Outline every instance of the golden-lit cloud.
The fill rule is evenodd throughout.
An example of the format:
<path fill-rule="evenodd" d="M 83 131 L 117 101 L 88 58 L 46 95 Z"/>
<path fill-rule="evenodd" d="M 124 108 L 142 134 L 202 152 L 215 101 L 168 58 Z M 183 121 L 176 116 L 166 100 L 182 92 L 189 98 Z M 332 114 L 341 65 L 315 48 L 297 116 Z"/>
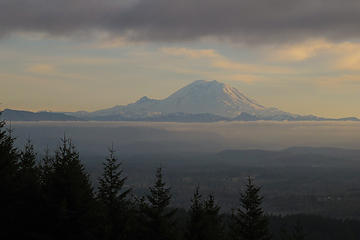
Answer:
<path fill-rule="evenodd" d="M 347 55 L 340 58 L 336 61 L 335 67 L 338 69 L 354 71 L 359 71 L 360 69 L 360 46 L 357 50 Z"/>
<path fill-rule="evenodd" d="M 26 71 L 31 73 L 40 74 L 52 74 L 56 73 L 56 69 L 55 66 L 48 64 L 33 64 L 35 65 L 31 65 L 26 68 Z"/>
<path fill-rule="evenodd" d="M 286 63 L 296 62 L 300 61 L 305 62 L 312 58 L 318 58 L 318 64 L 322 63 L 321 57 L 325 57 L 326 61 L 329 64 L 325 66 L 328 71 L 331 70 L 358 71 L 360 70 L 360 43 L 354 42 L 344 42 L 336 43 L 327 41 L 323 39 L 319 39 L 315 40 L 309 40 L 299 44 L 279 46 L 275 47 L 267 48 L 265 51 L 266 59 L 269 61 L 285 62 Z"/>
<path fill-rule="evenodd" d="M 215 50 L 211 49 L 199 49 L 179 48 L 163 48 L 162 47 L 161 52 L 168 55 L 177 56 L 183 56 L 191 58 L 205 58 L 203 57 L 210 58 L 217 58 L 221 57 Z"/>
<path fill-rule="evenodd" d="M 179 48 L 160 48 L 161 53 L 172 56 L 178 56 L 186 57 L 192 59 L 205 59 L 211 67 L 227 71 L 233 71 L 235 76 L 249 76 L 253 73 L 260 74 L 287 74 L 292 72 L 292 70 L 288 68 L 268 65 L 243 63 L 238 61 L 232 60 L 220 54 L 214 49 L 201 49 Z M 242 78 L 240 78 L 244 81 L 248 82 L 251 80 Z M 258 78 L 253 77 L 249 78 L 254 80 Z"/>
<path fill-rule="evenodd" d="M 341 85 L 359 85 L 360 83 L 360 75 L 343 74 L 338 76 L 337 76 L 317 77 L 313 79 L 315 83 L 321 86 L 334 88 L 338 88 Z"/>
<path fill-rule="evenodd" d="M 212 62 L 212 66 L 226 70 L 232 70 L 242 72 L 254 73 L 269 74 L 288 74 L 294 72 L 290 69 L 285 67 L 272 66 L 268 65 L 256 64 L 248 64 L 230 60 L 224 57 L 222 57 Z"/>
<path fill-rule="evenodd" d="M 317 71 L 329 72 L 330 71 L 360 71 L 360 43 L 356 42 L 331 42 L 324 39 L 312 39 L 304 42 L 291 45 L 287 44 L 274 47 L 266 47 L 256 50 L 260 55 L 258 63 L 252 63 L 232 60 L 212 49 L 170 48 L 162 48 L 161 52 L 170 56 L 185 57 L 193 59 L 206 59 L 212 67 L 227 70 L 238 71 L 242 73 L 281 74 L 298 74 L 304 72 L 309 71 L 309 68 L 293 67 L 288 67 L 295 62 L 302 62 L 307 63 L 310 59 L 315 59 L 310 67 L 317 67 Z"/>
<path fill-rule="evenodd" d="M 62 70 L 57 68 L 57 65 L 61 65 L 61 67 L 68 66 L 74 63 L 75 59 L 62 59 L 58 61 L 56 65 L 48 64 L 34 64 L 29 66 L 25 68 L 25 72 L 34 74 L 35 77 L 43 75 L 43 76 L 47 77 L 48 81 L 61 81 L 65 83 L 65 82 L 72 83 L 72 80 L 75 80 L 79 82 L 85 82 L 90 81 L 94 77 L 79 73 L 76 71 L 65 71 L 67 70 L 61 71 Z"/>
<path fill-rule="evenodd" d="M 102 41 L 98 44 L 97 45 L 98 48 L 106 49 L 111 48 L 119 48 L 128 46 L 133 44 L 135 44 L 128 41 L 128 40 L 123 37 L 118 37 L 114 38 L 108 38 L 101 40 Z"/>
<path fill-rule="evenodd" d="M 291 45 L 286 45 L 269 48 L 265 50 L 268 56 L 268 60 L 282 61 L 284 62 L 303 61 L 315 56 L 323 51 L 330 50 L 334 47 L 334 44 L 328 42 L 328 41 L 321 39 L 316 39 L 314 40 L 308 40 L 302 43 L 295 44 Z"/>

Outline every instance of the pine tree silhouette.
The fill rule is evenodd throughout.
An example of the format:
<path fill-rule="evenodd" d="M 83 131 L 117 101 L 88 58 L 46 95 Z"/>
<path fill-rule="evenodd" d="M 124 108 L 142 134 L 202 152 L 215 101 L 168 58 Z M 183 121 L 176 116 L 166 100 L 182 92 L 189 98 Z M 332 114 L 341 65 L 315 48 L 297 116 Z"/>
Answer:
<path fill-rule="evenodd" d="M 163 180 L 162 173 L 162 168 L 158 168 L 156 174 L 156 178 L 155 182 L 153 186 L 149 187 L 150 194 L 146 196 L 149 203 L 145 205 L 145 211 L 148 239 L 165 240 L 171 240 L 175 239 L 174 229 L 175 225 L 174 215 L 177 209 L 169 209 L 169 206 L 171 198 L 170 189 Z"/>
<path fill-rule="evenodd" d="M 202 200 L 202 196 L 199 191 L 199 186 L 196 186 L 193 196 L 191 200 L 191 204 L 189 212 L 189 215 L 190 219 L 187 228 L 186 239 L 191 240 L 199 240 L 204 239 L 204 238 L 203 234 L 206 228 L 204 224 L 204 204 Z"/>
<path fill-rule="evenodd" d="M 202 196 L 199 192 L 199 186 L 197 186 L 194 193 L 193 197 L 191 200 L 192 204 L 189 211 L 190 219 L 188 226 L 188 230 L 186 235 L 187 239 L 196 240 L 214 239 L 215 240 L 222 239 L 224 236 L 222 221 L 219 215 L 220 208 L 215 202 L 214 196 L 211 193 L 206 200 L 202 200 Z"/>
<path fill-rule="evenodd" d="M 95 200 L 93 194 L 93 190 L 90 182 L 89 177 L 79 159 L 79 154 L 76 150 L 70 139 L 64 137 L 55 153 L 52 169 L 47 177 L 48 181 L 44 187 L 44 193 L 47 205 L 46 211 L 48 216 L 48 228 L 55 239 L 92 239 L 93 222 Z"/>
<path fill-rule="evenodd" d="M 268 227 L 268 221 L 261 206 L 263 198 L 259 194 L 261 188 L 254 185 L 252 179 L 249 177 L 244 191 L 241 193 L 240 200 L 240 207 L 236 209 L 236 213 L 232 214 L 231 238 L 235 240 L 266 240 L 271 239 Z"/>
<path fill-rule="evenodd" d="M 109 151 L 109 156 L 105 160 L 103 164 L 104 168 L 103 173 L 99 180 L 98 198 L 101 204 L 105 218 L 106 223 L 105 225 L 106 239 L 125 239 L 126 237 L 127 223 L 129 211 L 129 207 L 130 202 L 128 198 L 127 198 L 131 190 L 132 189 L 128 189 L 124 190 L 124 185 L 127 178 L 122 176 L 123 171 L 124 170 L 120 169 L 121 165 L 118 161 L 114 154 L 115 153 L 113 147 Z"/>
<path fill-rule="evenodd" d="M 0 191 L 1 195 L 0 200 L 0 207 L 1 217 L 3 220 L 1 226 L 3 230 L 0 233 L 0 239 L 9 239 L 9 237 L 14 237 L 18 232 L 15 227 L 19 217 L 17 209 L 18 195 L 18 190 L 19 184 L 17 176 L 18 172 L 18 163 L 20 154 L 18 150 L 14 144 L 15 139 L 12 135 L 12 129 L 5 129 L 6 121 L 0 121 Z"/>
<path fill-rule="evenodd" d="M 18 176 L 19 182 L 19 200 L 18 213 L 20 214 L 19 219 L 19 227 L 20 225 L 22 230 L 20 232 L 24 238 L 28 239 L 32 239 L 40 234 L 40 226 L 41 220 L 39 214 L 41 207 L 41 198 L 40 175 L 40 171 L 36 161 L 36 154 L 34 150 L 34 147 L 30 139 L 28 139 L 22 151 L 20 156 Z"/>
<path fill-rule="evenodd" d="M 40 174 L 40 182 L 41 186 L 45 186 L 47 185 L 49 181 L 49 177 L 52 172 L 53 174 L 54 166 L 54 157 L 50 155 L 50 152 L 48 147 L 47 146 L 44 152 L 44 155 L 40 162 L 39 166 Z"/>
<path fill-rule="evenodd" d="M 205 199 L 204 205 L 205 215 L 205 219 L 206 231 L 207 235 L 205 239 L 212 240 L 220 240 L 224 238 L 224 232 L 222 220 L 220 214 L 219 215 L 220 210 L 220 206 L 215 202 L 215 198 L 211 193 L 206 201 Z"/>
<path fill-rule="evenodd" d="M 297 220 L 292 232 L 292 239 L 295 240 L 304 240 L 306 239 L 306 235 L 304 231 L 303 227 L 300 222 L 301 221 Z"/>
<path fill-rule="evenodd" d="M 297 220 L 291 231 L 286 231 L 284 228 L 282 231 L 280 237 L 281 235 L 281 240 L 304 240 L 306 239 L 306 235 L 302 226 L 299 220 Z"/>

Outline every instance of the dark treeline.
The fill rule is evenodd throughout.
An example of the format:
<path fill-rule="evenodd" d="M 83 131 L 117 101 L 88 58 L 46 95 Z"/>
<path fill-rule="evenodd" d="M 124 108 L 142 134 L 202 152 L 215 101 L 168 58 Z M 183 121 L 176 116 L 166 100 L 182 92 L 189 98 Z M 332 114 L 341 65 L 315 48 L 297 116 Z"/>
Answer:
<path fill-rule="evenodd" d="M 146 196 L 135 196 L 130 188 L 126 187 L 126 177 L 112 147 L 103 162 L 103 172 L 98 181 L 98 188 L 94 189 L 88 174 L 80 160 L 79 154 L 70 139 L 63 137 L 54 153 L 47 150 L 45 155 L 39 160 L 30 139 L 21 150 L 14 146 L 14 140 L 11 130 L 5 130 L 5 122 L 0 122 L 0 211 L 1 223 L 0 239 L 108 239 L 141 240 L 145 239 L 168 240 L 261 240 L 280 239 L 284 240 L 317 239 L 358 239 L 360 224 L 355 221 L 345 221 L 327 219 L 319 221 L 319 217 L 297 216 L 295 221 L 293 216 L 281 217 L 266 215 L 262 208 L 261 188 L 255 185 L 252 178 L 248 178 L 239 195 L 238 206 L 230 213 L 222 213 L 214 195 L 202 196 L 199 185 L 195 187 L 190 208 L 186 210 L 171 208 L 171 190 L 164 181 L 162 167 L 156 170 L 153 184 L 149 186 Z M 337 230 L 338 235 L 330 233 L 327 227 Z"/>

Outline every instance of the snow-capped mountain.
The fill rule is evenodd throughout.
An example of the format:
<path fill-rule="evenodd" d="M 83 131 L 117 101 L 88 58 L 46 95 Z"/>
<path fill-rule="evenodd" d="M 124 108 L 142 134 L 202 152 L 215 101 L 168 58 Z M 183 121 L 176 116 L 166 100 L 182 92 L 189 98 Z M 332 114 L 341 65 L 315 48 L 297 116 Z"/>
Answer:
<path fill-rule="evenodd" d="M 93 112 L 80 111 L 78 112 L 56 113 L 49 116 L 42 113 L 36 113 L 21 111 L 14 111 L 8 110 L 3 112 L 0 119 L 4 119 L 16 121 L 27 121 L 33 119 L 38 120 L 88 120 L 111 121 L 140 121 L 171 122 L 205 122 L 228 121 L 255 121 L 260 120 L 283 121 L 360 121 L 359 119 L 353 117 L 337 119 L 327 118 L 323 118 L 312 115 L 302 115 L 287 113 L 276 108 L 266 107 L 258 103 L 254 100 L 246 96 L 235 88 L 216 81 L 210 81 L 198 80 L 182 88 L 164 99 L 159 100 L 143 97 L 134 103 L 126 105 L 119 105 L 114 107 Z"/>
<path fill-rule="evenodd" d="M 275 108 L 267 108 L 261 105 L 254 100 L 246 96 L 235 88 L 219 82 L 217 81 L 210 81 L 198 80 L 184 87 L 162 100 L 151 99 L 147 97 L 143 97 L 136 102 L 123 106 L 117 106 L 107 109 L 97 111 L 86 114 L 90 117 L 99 117 L 119 115 L 130 117 L 150 117 L 163 114 L 179 113 L 200 114 L 206 113 L 229 118 L 233 118 L 238 116 L 242 113 L 264 117 L 270 117 L 278 115 L 283 115 L 296 116 L 282 111 Z M 72 115 L 76 116 L 78 115 L 73 113 Z M 85 116 L 82 111 L 82 116 Z"/>

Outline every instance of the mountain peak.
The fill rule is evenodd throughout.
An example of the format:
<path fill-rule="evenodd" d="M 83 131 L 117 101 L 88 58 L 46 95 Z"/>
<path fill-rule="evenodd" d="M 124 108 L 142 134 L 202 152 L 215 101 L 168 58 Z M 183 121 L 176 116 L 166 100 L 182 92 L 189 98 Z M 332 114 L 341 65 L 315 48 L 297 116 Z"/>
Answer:
<path fill-rule="evenodd" d="M 136 101 L 137 105 L 138 104 L 146 102 L 153 100 L 151 99 L 146 96 L 143 97 Z"/>
<path fill-rule="evenodd" d="M 242 112 L 246 112 L 254 114 L 259 110 L 265 109 L 264 107 L 246 96 L 235 88 L 215 80 L 211 81 L 197 80 L 177 91 L 164 100 L 169 105 L 173 105 L 179 111 L 193 113 L 206 112 L 227 117 L 234 117 L 238 115 Z"/>
<path fill-rule="evenodd" d="M 120 106 L 109 109 L 105 112 L 113 114 L 128 114 L 137 115 L 168 114 L 180 112 L 190 114 L 199 114 L 206 113 L 220 116 L 228 118 L 234 118 L 244 112 L 253 115 L 260 115 L 264 116 L 269 114 L 273 115 L 278 113 L 279 111 L 266 108 L 239 91 L 233 87 L 216 80 L 209 81 L 203 80 L 197 80 L 178 90 L 166 98 L 161 100 L 151 99 L 145 96 L 141 98 L 136 102 L 125 106 Z M 104 114 L 104 111 L 97 111 L 97 114 Z"/>
<path fill-rule="evenodd" d="M 223 88 L 227 85 L 216 80 L 197 80 L 193 82 L 184 87 L 185 88 L 199 87 L 203 88 L 206 87 L 219 88 Z"/>
<path fill-rule="evenodd" d="M 197 80 L 193 82 L 188 85 L 192 85 L 195 84 L 193 85 L 200 84 L 215 84 L 224 85 L 224 83 L 222 83 L 216 80 Z"/>

